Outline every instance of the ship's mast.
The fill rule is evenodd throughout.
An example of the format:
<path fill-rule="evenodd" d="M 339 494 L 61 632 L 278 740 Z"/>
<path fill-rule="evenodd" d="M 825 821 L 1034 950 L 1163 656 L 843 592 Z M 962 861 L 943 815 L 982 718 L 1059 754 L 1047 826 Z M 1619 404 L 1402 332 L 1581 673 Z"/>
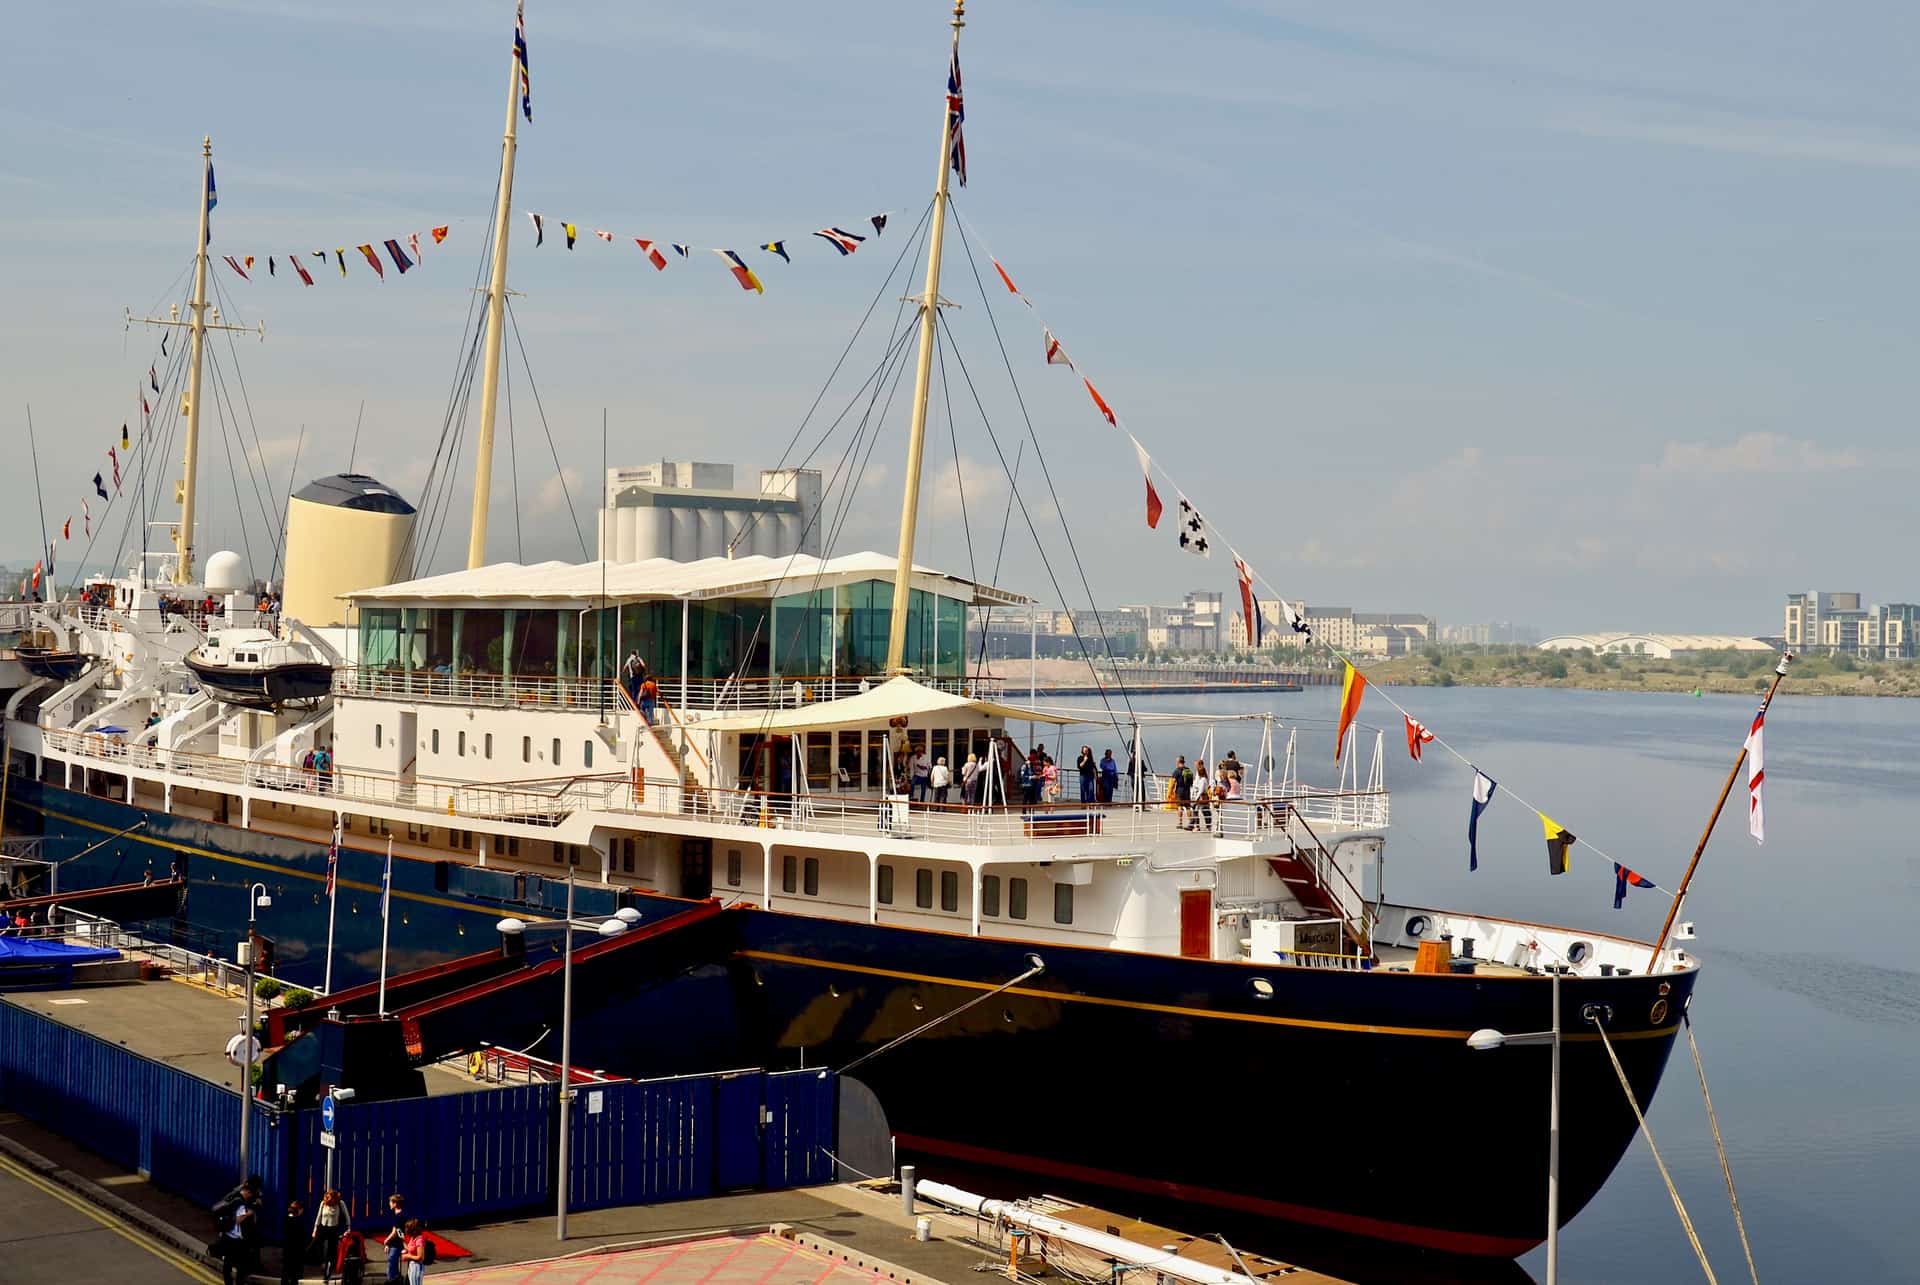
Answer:
<path fill-rule="evenodd" d="M 180 491 L 181 521 L 175 535 L 175 584 L 192 583 L 200 411 L 204 343 L 206 330 L 209 221 L 208 199 L 212 173 L 210 135 L 203 138 L 203 176 L 198 219 L 198 235 L 194 271 L 194 294 L 189 306 L 189 325 L 191 346 L 183 472 Z"/>
<path fill-rule="evenodd" d="M 493 233 L 493 254 L 487 304 L 487 327 L 467 567 L 476 568 L 485 564 L 493 455 L 502 353 L 511 206 L 521 89 L 519 54 L 510 59 L 510 79 L 499 186 Z"/>
<path fill-rule="evenodd" d="M 184 410 L 187 418 L 182 475 L 176 495 L 182 511 L 173 537 L 176 553 L 173 579 L 176 584 L 191 584 L 193 577 L 200 411 L 205 333 L 215 330 L 258 333 L 264 339 L 264 328 L 219 324 L 217 308 L 212 308 L 206 296 L 209 259 L 210 202 L 213 186 L 210 136 L 203 137 L 203 172 L 198 214 L 193 296 L 189 303 L 188 319 L 179 321 L 177 304 L 167 318 L 133 318 L 129 310 L 128 323 L 188 328 L 191 342 L 190 365 Z"/>
<path fill-rule="evenodd" d="M 944 227 L 948 202 L 953 116 L 950 104 L 943 109 L 939 167 L 931 218 L 925 287 L 920 299 L 920 332 L 897 563 L 891 608 L 886 673 L 894 675 L 908 673 L 904 655 L 911 600 L 910 594 L 933 351 L 937 321 Z M 951 22 L 954 59 L 964 21 L 964 0 L 955 0 Z"/>

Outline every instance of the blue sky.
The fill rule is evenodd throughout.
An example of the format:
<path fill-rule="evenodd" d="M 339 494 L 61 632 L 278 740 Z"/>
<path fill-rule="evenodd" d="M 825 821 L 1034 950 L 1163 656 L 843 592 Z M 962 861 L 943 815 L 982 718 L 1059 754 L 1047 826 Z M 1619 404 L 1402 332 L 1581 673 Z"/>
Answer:
<path fill-rule="evenodd" d="M 1920 14 L 1891 5 L 1625 4 L 1578 11 L 1521 4 L 1067 3 L 976 4 L 963 40 L 972 181 L 958 205 L 1142 441 L 1270 582 L 1309 601 L 1585 628 L 1776 630 L 1786 590 L 1854 587 L 1879 600 L 1920 597 L 1911 556 L 1920 120 L 1909 84 Z M 213 134 L 220 181 L 215 253 L 304 252 L 452 223 L 450 243 L 404 281 L 222 282 L 234 314 L 269 331 L 238 354 L 276 490 L 304 424 L 303 475 L 344 468 L 355 412 L 367 402 L 358 464 L 413 492 L 435 447 L 496 175 L 512 5 L 441 0 L 154 0 L 24 8 L 5 50 L 0 267 L 11 286 L 0 337 L 8 441 L 20 442 L 33 403 L 51 524 L 77 508 L 151 355 L 151 336 L 124 333 L 120 313 L 160 302 L 191 254 L 199 136 Z M 692 457 L 763 467 L 779 456 L 928 197 L 946 52 L 942 3 L 622 5 L 529 0 L 535 121 L 522 129 L 515 208 L 633 235 L 743 249 L 769 285 L 764 299 L 737 291 L 713 258 L 654 274 L 629 243 L 537 250 L 516 212 L 512 286 L 534 377 L 578 504 L 590 505 L 605 406 L 614 463 Z M 1059 496 L 1021 486 L 1066 584 L 1064 518 L 1102 606 L 1231 585 L 1230 562 L 1196 563 L 1143 525 L 1134 461 L 1064 370 L 1044 368 L 1034 318 L 993 298 Z M 957 416 L 966 525 L 945 421 L 936 415 L 924 557 L 960 568 L 998 540 L 1007 484 L 976 416 Z M 493 556 L 579 556 L 544 439 L 525 395 L 517 399 L 518 504 L 498 466 Z M 973 281 L 949 261 L 950 322 L 1007 450 L 1024 430 Z M 891 547 L 905 433 L 897 401 L 839 547 Z M 888 238 L 841 262 L 815 242 L 784 266 L 750 247 L 894 209 Z M 204 458 L 207 549 L 241 542 L 224 449 L 213 429 Z M 29 473 L 14 468 L 0 515 L 0 552 L 16 560 L 37 538 Z M 1017 521 L 1003 583 L 1053 597 L 1031 535 Z M 870 343 L 848 361 L 857 381 L 878 357 Z"/>

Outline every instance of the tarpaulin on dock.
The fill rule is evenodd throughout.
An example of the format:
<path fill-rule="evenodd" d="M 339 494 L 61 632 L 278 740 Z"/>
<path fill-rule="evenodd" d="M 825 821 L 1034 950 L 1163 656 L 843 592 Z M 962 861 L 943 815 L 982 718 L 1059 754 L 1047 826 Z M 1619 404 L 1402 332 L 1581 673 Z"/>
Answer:
<path fill-rule="evenodd" d="M 15 964 L 80 963 L 120 959 L 120 953 L 114 949 L 69 944 L 64 942 L 0 935 L 0 966 Z"/>

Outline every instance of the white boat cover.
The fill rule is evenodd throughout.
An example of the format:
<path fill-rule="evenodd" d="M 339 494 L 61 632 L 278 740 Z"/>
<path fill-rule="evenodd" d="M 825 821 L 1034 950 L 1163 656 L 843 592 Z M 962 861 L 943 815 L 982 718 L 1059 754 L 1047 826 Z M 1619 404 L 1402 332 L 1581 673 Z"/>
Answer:
<path fill-rule="evenodd" d="M 774 733 L 828 729 L 884 723 L 898 717 L 917 719 L 969 710 L 988 716 L 1061 725 L 1069 725 L 1100 720 L 1081 715 L 1033 709 L 941 691 L 902 676 L 883 681 L 865 692 L 837 700 L 805 704 L 795 708 L 753 712 L 704 719 L 689 724 L 690 729 L 708 731 Z"/>

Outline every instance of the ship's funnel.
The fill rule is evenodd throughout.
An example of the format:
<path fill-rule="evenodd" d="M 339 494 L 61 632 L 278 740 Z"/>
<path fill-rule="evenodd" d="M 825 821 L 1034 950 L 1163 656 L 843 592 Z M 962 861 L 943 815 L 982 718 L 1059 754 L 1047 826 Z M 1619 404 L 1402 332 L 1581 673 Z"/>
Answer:
<path fill-rule="evenodd" d="M 340 474 L 317 479 L 294 494 L 289 503 L 282 612 L 316 628 L 344 624 L 347 604 L 338 595 L 406 580 L 410 569 L 404 565 L 416 511 L 404 498 L 372 477 L 356 474 Z"/>

